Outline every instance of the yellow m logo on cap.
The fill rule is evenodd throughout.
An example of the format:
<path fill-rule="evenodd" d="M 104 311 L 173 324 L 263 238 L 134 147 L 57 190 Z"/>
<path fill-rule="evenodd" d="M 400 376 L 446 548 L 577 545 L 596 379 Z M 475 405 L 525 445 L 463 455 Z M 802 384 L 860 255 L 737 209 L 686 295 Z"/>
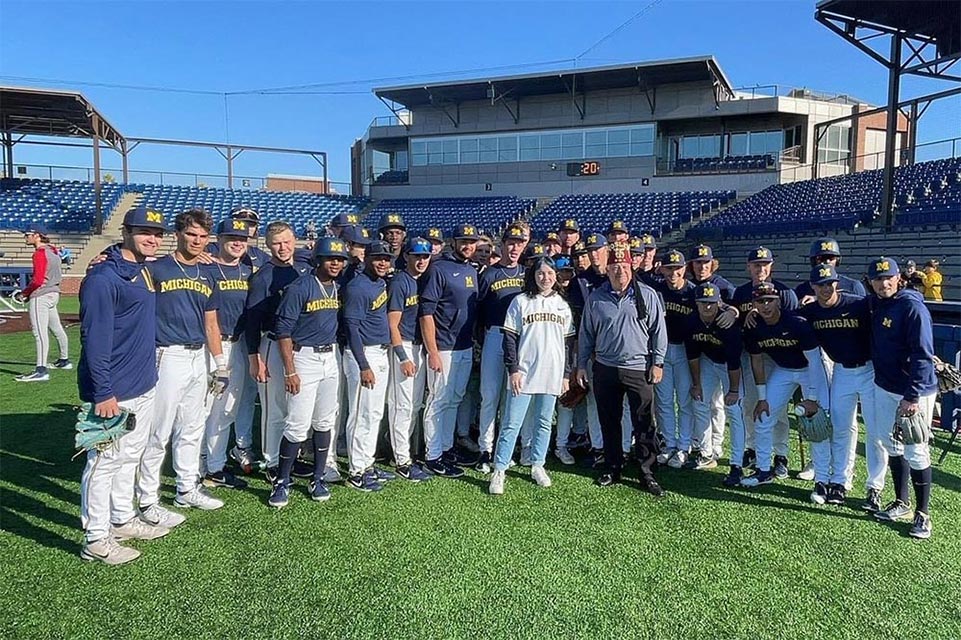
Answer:
<path fill-rule="evenodd" d="M 369 237 L 369 231 L 366 229 L 362 229 L 361 234 L 362 232 L 362 236 L 366 238 Z"/>
<path fill-rule="evenodd" d="M 331 242 L 330 247 L 332 251 L 343 251 L 344 247 L 343 243 L 339 242 Z"/>
<path fill-rule="evenodd" d="M 464 234 L 467 235 L 472 235 L 476 232 L 475 231 L 474 227 L 470 226 L 465 226 L 463 229 Z"/>
<path fill-rule="evenodd" d="M 883 261 L 878 261 L 875 266 L 876 270 L 880 272 L 881 271 L 886 271 L 890 269 L 889 261 L 885 260 Z"/>
<path fill-rule="evenodd" d="M 430 229 L 428 235 L 431 237 L 435 238 L 440 237 L 440 230 L 438 229 Z"/>
<path fill-rule="evenodd" d="M 565 226 L 573 228 L 572 227 L 576 226 L 576 222 L 572 219 L 569 219 L 565 221 Z"/>
<path fill-rule="evenodd" d="M 399 215 L 391 214 L 393 215 L 388 215 L 388 222 L 395 223 L 401 222 L 400 221 L 400 217 Z"/>
<path fill-rule="evenodd" d="M 891 318 L 884 317 L 882 321 L 882 325 L 886 328 L 891 328 L 893 323 L 892 322 Z"/>
<path fill-rule="evenodd" d="M 521 236 L 523 232 L 520 228 L 512 228 L 511 231 L 511 235 L 516 237 Z"/>
<path fill-rule="evenodd" d="M 820 277 L 829 277 L 831 274 L 831 270 L 832 269 L 825 267 L 821 269 L 820 269 L 819 273 Z"/>
<path fill-rule="evenodd" d="M 163 217 L 162 213 L 154 211 L 146 211 L 146 221 L 148 222 L 163 223 Z"/>
<path fill-rule="evenodd" d="M 670 262 L 679 262 L 680 260 L 680 255 L 676 253 L 672 253 L 671 255 L 670 253 Z"/>
<path fill-rule="evenodd" d="M 353 215 L 349 214 L 347 218 L 348 223 L 354 224 L 358 223 L 359 219 L 357 215 Z"/>
<path fill-rule="evenodd" d="M 232 228 L 235 230 L 244 230 L 246 227 L 246 223 L 245 225 L 244 221 L 238 220 L 234 220 L 232 223 Z"/>
<path fill-rule="evenodd" d="M 636 238 L 632 238 L 630 242 L 630 246 L 633 248 L 634 247 L 640 247 L 641 243 L 640 239 Z"/>
<path fill-rule="evenodd" d="M 711 287 L 706 287 L 703 291 L 703 295 L 708 296 L 714 296 L 715 294 L 715 290 Z"/>
<path fill-rule="evenodd" d="M 820 248 L 823 251 L 833 251 L 834 249 L 834 243 L 829 241 L 825 242 L 822 242 Z"/>
<path fill-rule="evenodd" d="M 702 247 L 698 247 L 698 255 L 700 256 L 704 256 L 708 255 L 708 247 L 704 246 L 700 246 Z M 710 295 L 714 295 L 712 294 L 707 294 Z"/>

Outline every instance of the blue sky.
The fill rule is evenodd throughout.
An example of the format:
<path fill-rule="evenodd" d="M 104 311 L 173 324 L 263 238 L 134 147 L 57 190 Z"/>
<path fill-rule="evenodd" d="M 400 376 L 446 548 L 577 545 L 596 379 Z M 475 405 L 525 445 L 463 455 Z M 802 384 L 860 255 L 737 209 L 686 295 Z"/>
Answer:
<path fill-rule="evenodd" d="M 229 139 L 236 143 L 327 150 L 332 181 L 349 181 L 349 147 L 375 116 L 389 113 L 370 91 L 372 87 L 434 79 L 499 75 L 580 66 L 713 54 L 736 87 L 775 83 L 851 94 L 878 105 L 886 100 L 886 70 L 815 21 L 813 0 L 725 1 L 663 0 L 585 55 L 581 54 L 650 2 L 252 2 L 48 2 L 0 1 L 0 83 L 79 89 L 127 136 L 227 141 L 223 92 L 248 92 L 228 97 Z M 224 174 L 224 163 L 215 151 L 143 146 L 130 155 L 131 169 Z M 316 174 L 318 167 L 311 159 L 248 153 L 235 162 L 235 175 L 262 176 L 268 173 Z M 921 141 L 958 137 L 961 100 L 934 104 L 921 123 Z M 17 162 L 90 166 L 89 151 L 17 146 Z M 923 79 L 907 79 L 901 99 L 949 88 L 949 84 Z M 211 93 L 203 94 L 133 90 L 94 84 L 164 87 Z M 257 90 L 315 84 L 311 94 L 264 93 Z M 107 151 L 104 166 L 119 167 L 119 157 Z M 469 72 L 512 64 L 516 68 Z"/>

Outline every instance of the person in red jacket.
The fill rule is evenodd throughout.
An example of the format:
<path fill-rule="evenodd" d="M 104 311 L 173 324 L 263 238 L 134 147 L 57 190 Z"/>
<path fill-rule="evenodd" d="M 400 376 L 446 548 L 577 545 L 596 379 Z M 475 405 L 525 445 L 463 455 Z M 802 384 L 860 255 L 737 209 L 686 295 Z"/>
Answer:
<path fill-rule="evenodd" d="M 47 359 L 50 345 L 49 340 L 49 332 L 53 332 L 58 344 L 60 357 L 51 365 L 58 369 L 72 369 L 72 365 L 68 357 L 68 339 L 61 323 L 57 308 L 60 296 L 60 287 L 62 279 L 61 260 L 57 250 L 51 245 L 45 231 L 38 229 L 30 229 L 25 234 L 25 243 L 36 248 L 32 258 L 33 272 L 29 286 L 17 295 L 18 300 L 28 304 L 30 322 L 36 345 L 36 367 L 34 372 L 15 377 L 18 382 L 45 382 L 49 380 Z"/>

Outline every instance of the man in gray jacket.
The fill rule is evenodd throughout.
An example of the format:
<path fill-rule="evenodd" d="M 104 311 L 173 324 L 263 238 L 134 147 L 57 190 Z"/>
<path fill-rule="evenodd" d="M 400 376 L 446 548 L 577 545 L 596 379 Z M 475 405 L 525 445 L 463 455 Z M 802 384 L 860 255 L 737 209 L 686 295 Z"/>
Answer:
<path fill-rule="evenodd" d="M 632 278 L 630 245 L 617 243 L 611 248 L 607 269 L 608 281 L 594 289 L 585 305 L 580 325 L 577 380 L 583 385 L 587 385 L 587 365 L 593 359 L 593 387 L 604 441 L 605 471 L 597 480 L 598 486 L 610 486 L 620 481 L 624 459 L 620 444 L 621 424 L 624 396 L 628 399 L 635 436 L 635 453 L 640 465 L 640 487 L 658 498 L 665 493 L 653 476 L 657 450 L 652 415 L 653 386 L 661 380 L 668 341 L 662 300 L 654 290 Z"/>

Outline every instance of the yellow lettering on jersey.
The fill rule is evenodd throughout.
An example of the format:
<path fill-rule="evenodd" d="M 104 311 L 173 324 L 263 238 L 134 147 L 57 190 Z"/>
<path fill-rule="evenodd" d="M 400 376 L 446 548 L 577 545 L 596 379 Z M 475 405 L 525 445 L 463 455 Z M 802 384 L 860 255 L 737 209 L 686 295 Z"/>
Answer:
<path fill-rule="evenodd" d="M 419 303 L 419 294 L 414 294 L 406 298 L 405 303 L 405 309 L 410 307 L 415 306 Z"/>
<path fill-rule="evenodd" d="M 685 305 L 674 302 L 665 302 L 665 311 L 681 315 L 688 315 L 692 313 L 693 309 Z"/>
<path fill-rule="evenodd" d="M 886 317 L 882 319 L 882 326 L 886 328 L 891 328 L 893 323 L 892 319 L 887 317 Z"/>
<path fill-rule="evenodd" d="M 769 338 L 758 342 L 758 345 L 762 348 L 772 348 L 779 347 L 788 348 L 797 346 L 800 342 L 796 339 L 774 338 Z"/>
<path fill-rule="evenodd" d="M 812 325 L 815 330 L 833 329 L 856 329 L 860 328 L 859 320 L 855 318 L 838 318 L 834 319 L 817 320 L 812 323 Z"/>
<path fill-rule="evenodd" d="M 712 344 L 718 346 L 722 346 L 723 342 L 713 335 L 708 333 L 697 333 L 692 336 L 694 341 L 702 343 L 707 343 Z"/>
<path fill-rule="evenodd" d="M 181 290 L 193 291 L 201 294 L 208 298 L 212 293 L 212 288 L 204 283 L 187 278 L 179 278 L 177 279 L 169 280 L 161 283 L 161 288 L 160 293 L 164 293 Z"/>
<path fill-rule="evenodd" d="M 499 291 L 503 289 L 512 287 L 523 288 L 524 284 L 524 278 L 505 278 L 494 283 L 490 286 L 491 291 Z"/>
<path fill-rule="evenodd" d="M 305 311 L 309 313 L 324 310 L 338 310 L 340 306 L 339 300 L 334 298 L 324 298 L 320 299 L 309 300 L 305 306 Z"/>
<path fill-rule="evenodd" d="M 551 322 L 566 326 L 567 322 L 567 318 L 560 314 L 545 312 L 530 313 L 522 318 L 525 325 L 537 322 Z"/>
<path fill-rule="evenodd" d="M 217 282 L 218 290 L 223 291 L 248 291 L 248 281 L 244 280 L 222 280 Z"/>
<path fill-rule="evenodd" d="M 376 310 L 383 306 L 387 302 L 388 296 L 386 290 L 381 292 L 379 296 L 373 301 L 371 306 L 371 310 Z"/>
<path fill-rule="evenodd" d="M 473 276 L 465 276 L 465 286 L 468 288 L 474 288 L 474 280 Z"/>

